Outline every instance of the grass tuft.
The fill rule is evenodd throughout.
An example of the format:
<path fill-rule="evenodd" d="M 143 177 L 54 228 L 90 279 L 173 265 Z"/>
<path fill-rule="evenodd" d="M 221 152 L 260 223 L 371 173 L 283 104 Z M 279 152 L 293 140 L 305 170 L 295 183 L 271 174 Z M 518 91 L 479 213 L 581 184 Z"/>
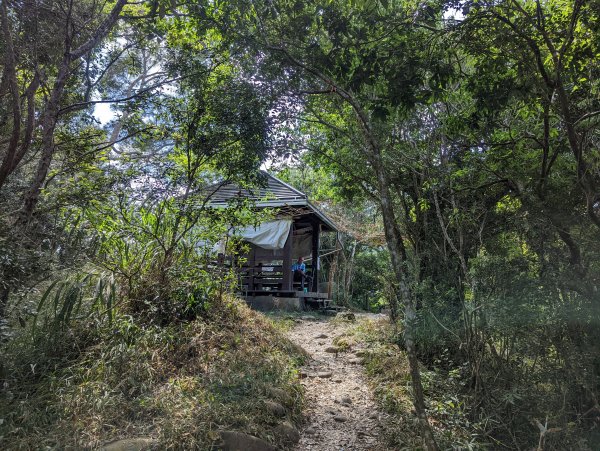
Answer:
<path fill-rule="evenodd" d="M 160 449 L 210 449 L 220 430 L 234 430 L 248 433 L 280 446 L 285 438 L 278 436 L 275 427 L 279 421 L 265 408 L 264 400 L 273 399 L 273 392 L 286 394 L 287 419 L 294 423 L 299 420 L 303 396 L 297 377 L 297 369 L 305 357 L 272 322 L 233 298 L 212 304 L 203 318 L 166 327 L 136 325 L 131 317 L 117 315 L 111 325 L 94 328 L 89 324 L 76 324 L 65 332 L 61 340 L 44 346 L 25 333 L 1 348 L 4 388 L 0 393 L 0 449 L 72 448 L 79 449 L 95 448 L 119 438 L 150 437 L 156 440 Z"/>
<path fill-rule="evenodd" d="M 398 345 L 398 332 L 394 328 L 387 317 L 378 320 L 361 319 L 351 331 L 355 340 L 366 344 L 366 349 L 362 354 L 366 372 L 378 403 L 388 415 L 384 429 L 385 439 L 389 448 L 403 450 L 422 449 L 423 444 L 419 433 L 419 429 L 412 402 L 412 391 L 409 366 L 405 352 Z M 476 425 L 470 423 L 458 397 L 442 375 L 422 368 L 422 377 L 428 405 L 428 415 L 438 443 L 442 449 L 479 449 L 483 447 L 480 443 Z"/>

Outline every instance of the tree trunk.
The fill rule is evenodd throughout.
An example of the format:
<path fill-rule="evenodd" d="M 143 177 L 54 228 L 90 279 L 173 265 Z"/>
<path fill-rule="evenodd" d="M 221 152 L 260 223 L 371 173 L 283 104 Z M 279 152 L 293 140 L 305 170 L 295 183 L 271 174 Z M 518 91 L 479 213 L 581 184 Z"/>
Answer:
<path fill-rule="evenodd" d="M 438 447 L 428 420 L 425 407 L 424 395 L 413 331 L 416 320 L 416 314 L 414 298 L 407 281 L 408 276 L 407 257 L 406 251 L 395 215 L 389 184 L 383 164 L 379 148 L 372 147 L 370 154 L 370 161 L 377 175 L 378 187 L 386 240 L 390 254 L 393 268 L 398 284 L 398 293 L 404 309 L 404 339 L 410 370 L 413 393 L 413 401 L 425 447 L 428 451 L 437 451 Z"/>
<path fill-rule="evenodd" d="M 356 115 L 357 121 L 362 130 L 365 141 L 364 155 L 372 167 L 377 177 L 377 185 L 384 225 L 386 240 L 391 257 L 393 269 L 398 283 L 400 298 L 404 307 L 404 339 L 409 362 L 412 382 L 415 409 L 423 437 L 425 448 L 429 451 L 437 451 L 438 448 L 426 415 L 424 397 L 413 332 L 416 316 L 413 296 L 407 281 L 408 272 L 406 251 L 396 219 L 390 190 L 390 186 L 382 159 L 382 153 L 371 127 L 369 119 L 367 115 L 351 92 L 339 85 L 333 80 L 317 70 L 293 57 L 284 47 L 266 47 L 284 53 L 290 62 L 315 76 L 330 87 L 334 93 L 350 106 Z M 392 296 L 391 302 L 392 314 L 397 308 L 396 298 Z"/>
<path fill-rule="evenodd" d="M 40 122 L 42 130 L 42 148 L 41 155 L 34 178 L 25 197 L 22 211 L 18 222 L 22 224 L 27 224 L 30 220 L 40 195 L 42 186 L 46 178 L 52 159 L 54 152 L 54 133 L 58 119 L 61 98 L 69 75 L 70 58 L 66 55 L 62 62 L 49 100 Z"/>
<path fill-rule="evenodd" d="M 344 283 L 344 288 L 345 304 L 350 306 L 352 283 L 354 276 L 354 261 L 356 250 L 357 245 L 357 241 L 354 239 L 349 257 L 346 259 L 346 263 Z"/>
<path fill-rule="evenodd" d="M 16 69 L 16 64 L 15 53 L 10 32 L 6 2 L 2 2 L 0 10 L 0 22 L 5 45 L 5 64 L 3 78 L 7 83 L 8 89 L 11 93 L 13 118 L 12 131 L 10 141 L 0 168 L 0 188 L 8 176 L 10 167 L 16 154 L 20 136 L 21 118 L 21 114 L 19 93 Z"/>
<path fill-rule="evenodd" d="M 59 118 L 60 106 L 64 90 L 70 75 L 71 63 L 81 58 L 99 44 L 102 39 L 107 36 L 117 21 L 121 12 L 127 1 L 123 0 L 118 0 L 107 17 L 84 44 L 72 51 L 71 18 L 71 8 L 69 10 L 66 22 L 67 35 L 65 41 L 65 52 L 59 67 L 58 74 L 44 111 L 40 120 L 40 125 L 42 132 L 42 138 L 41 155 L 34 178 L 24 199 L 21 212 L 17 223 L 24 225 L 29 223 L 40 196 L 41 190 L 51 164 L 55 150 L 54 141 L 54 132 Z"/>
<path fill-rule="evenodd" d="M 6 287 L 0 287 L 0 319 L 5 318 L 7 305 L 8 305 L 8 300 L 10 292 L 10 288 Z"/>

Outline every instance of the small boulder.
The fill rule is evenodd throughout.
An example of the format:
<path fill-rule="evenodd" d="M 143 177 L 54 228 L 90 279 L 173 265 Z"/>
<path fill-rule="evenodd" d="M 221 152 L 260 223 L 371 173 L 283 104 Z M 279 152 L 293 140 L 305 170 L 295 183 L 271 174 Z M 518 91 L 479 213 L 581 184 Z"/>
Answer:
<path fill-rule="evenodd" d="M 311 435 L 311 436 L 316 434 L 317 432 L 317 430 L 313 427 L 311 426 L 304 430 L 304 433 L 307 435 Z"/>
<path fill-rule="evenodd" d="M 224 431 L 220 433 L 221 438 L 221 442 L 217 445 L 217 449 L 224 451 L 276 451 L 276 448 L 263 440 L 253 436 L 235 431 Z"/>
<path fill-rule="evenodd" d="M 337 422 L 345 422 L 349 419 L 345 416 L 340 414 L 338 414 L 333 417 L 333 419 Z"/>
<path fill-rule="evenodd" d="M 314 337 L 316 339 L 323 339 L 328 338 L 328 335 L 322 333 Z"/>
<path fill-rule="evenodd" d="M 320 378 L 331 378 L 333 373 L 330 371 L 325 371 L 323 372 L 318 372 L 317 375 Z"/>
<path fill-rule="evenodd" d="M 378 419 L 379 416 L 377 412 L 371 412 L 368 417 L 370 419 Z"/>
<path fill-rule="evenodd" d="M 286 421 L 282 423 L 275 427 L 276 434 L 282 437 L 283 441 L 287 443 L 298 443 L 300 439 L 300 435 L 297 429 L 290 423 Z"/>
<path fill-rule="evenodd" d="M 152 449 L 156 446 L 156 441 L 151 438 L 132 438 L 128 439 L 117 440 L 107 444 L 100 448 L 101 451 L 140 451 Z"/>
<path fill-rule="evenodd" d="M 352 358 L 351 360 L 350 358 L 348 362 L 351 364 L 362 364 L 362 359 L 358 358 Z"/>
<path fill-rule="evenodd" d="M 275 416 L 280 417 L 282 417 L 286 415 L 286 410 L 284 406 L 277 402 L 271 401 L 265 401 L 265 405 L 269 411 L 271 413 Z"/>
<path fill-rule="evenodd" d="M 293 405 L 293 399 L 288 392 L 280 388 L 274 387 L 267 387 L 267 391 L 270 396 L 276 400 L 286 405 Z"/>
<path fill-rule="evenodd" d="M 352 404 L 352 399 L 348 396 L 343 396 L 340 400 L 341 403 L 347 405 Z"/>

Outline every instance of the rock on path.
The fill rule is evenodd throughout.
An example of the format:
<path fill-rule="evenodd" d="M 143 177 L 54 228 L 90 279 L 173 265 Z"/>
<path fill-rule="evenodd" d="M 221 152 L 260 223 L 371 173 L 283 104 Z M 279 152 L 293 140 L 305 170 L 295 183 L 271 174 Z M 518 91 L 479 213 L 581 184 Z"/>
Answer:
<path fill-rule="evenodd" d="M 353 324 L 333 323 L 329 320 L 297 322 L 288 335 L 293 342 L 302 347 L 310 354 L 311 358 L 302 370 L 303 374 L 310 375 L 301 381 L 306 390 L 307 407 L 304 413 L 306 421 L 299 441 L 293 451 L 311 450 L 316 451 L 382 451 L 386 448 L 379 442 L 381 427 L 379 420 L 381 416 L 367 384 L 362 365 L 357 364 L 357 357 L 352 351 L 335 353 L 328 351 L 334 338 L 345 332 Z"/>

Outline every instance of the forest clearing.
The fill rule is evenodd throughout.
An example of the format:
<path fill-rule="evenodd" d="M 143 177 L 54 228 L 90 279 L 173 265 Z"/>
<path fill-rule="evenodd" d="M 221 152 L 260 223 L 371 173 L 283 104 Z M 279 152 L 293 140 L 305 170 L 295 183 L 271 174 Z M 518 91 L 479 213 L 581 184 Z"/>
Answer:
<path fill-rule="evenodd" d="M 0 449 L 5 450 L 320 450 L 600 450 L 600 0 L 0 0 Z"/>

